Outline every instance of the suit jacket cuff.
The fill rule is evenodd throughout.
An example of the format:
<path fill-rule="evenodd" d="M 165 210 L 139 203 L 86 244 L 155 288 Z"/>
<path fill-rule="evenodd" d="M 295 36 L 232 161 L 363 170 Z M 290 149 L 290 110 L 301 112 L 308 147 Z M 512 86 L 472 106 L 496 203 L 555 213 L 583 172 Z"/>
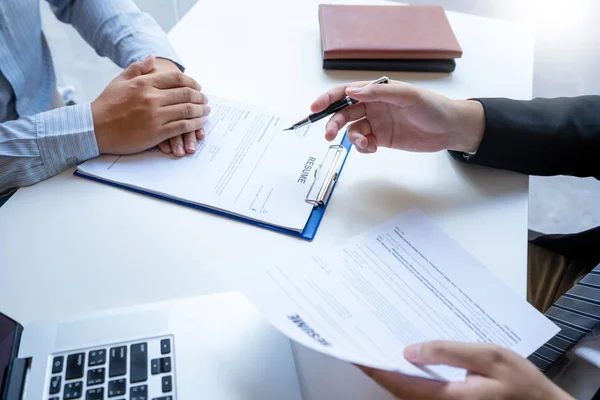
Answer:
<path fill-rule="evenodd" d="M 475 156 L 466 161 L 461 154 L 453 153 L 454 157 L 467 162 L 496 168 L 507 169 L 531 175 L 553 175 L 594 176 L 600 180 L 600 164 L 597 160 L 600 149 L 600 119 L 597 114 L 600 107 L 600 96 L 582 96 L 572 98 L 536 99 L 524 101 L 501 98 L 475 99 L 483 105 L 486 123 L 485 134 Z"/>
<path fill-rule="evenodd" d="M 485 131 L 479 147 L 474 155 L 469 155 L 465 153 L 454 151 L 449 151 L 452 157 L 459 161 L 498 168 L 506 168 L 510 166 L 514 166 L 516 160 L 527 156 L 523 149 L 519 151 L 519 144 L 522 137 L 519 127 L 514 126 L 514 118 L 511 114 L 511 109 L 516 105 L 514 100 L 499 98 L 489 98 L 485 99 L 471 99 L 481 103 L 484 109 L 485 119 Z"/>

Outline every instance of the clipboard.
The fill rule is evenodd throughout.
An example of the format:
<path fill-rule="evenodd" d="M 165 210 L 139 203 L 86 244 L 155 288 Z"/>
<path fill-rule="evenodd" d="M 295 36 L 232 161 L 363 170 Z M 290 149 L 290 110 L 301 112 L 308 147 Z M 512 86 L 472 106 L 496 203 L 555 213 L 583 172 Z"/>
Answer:
<path fill-rule="evenodd" d="M 76 170 L 73 175 L 83 178 L 158 199 L 225 217 L 256 226 L 310 241 L 314 239 L 330 198 L 334 190 L 352 145 L 346 133 L 340 144 L 329 146 L 325 158 L 315 171 L 315 179 L 305 197 L 305 201 L 313 205 L 313 209 L 302 232 L 292 230 L 268 224 L 207 207 L 171 198 L 146 191 L 83 174 Z"/>

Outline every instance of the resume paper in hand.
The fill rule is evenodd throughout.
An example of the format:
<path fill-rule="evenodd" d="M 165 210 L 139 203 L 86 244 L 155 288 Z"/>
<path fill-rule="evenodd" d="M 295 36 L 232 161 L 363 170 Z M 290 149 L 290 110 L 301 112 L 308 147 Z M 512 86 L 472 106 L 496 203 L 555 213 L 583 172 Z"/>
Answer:
<path fill-rule="evenodd" d="M 102 156 L 80 165 L 77 172 L 82 175 L 174 200 L 211 209 L 247 219 L 302 233 L 314 208 L 304 200 L 314 179 L 314 172 L 326 155 L 330 144 L 324 138 L 326 120 L 292 132 L 281 132 L 291 121 L 269 111 L 210 96 L 211 113 L 204 128 L 207 137 L 198 143 L 198 150 L 193 154 L 178 158 L 160 153 L 158 149 L 129 156 Z"/>
<path fill-rule="evenodd" d="M 280 265 L 266 268 L 247 288 L 246 295 L 273 325 L 296 342 L 315 350 L 349 362 L 426 378 L 454 381 L 464 379 L 467 371 L 449 366 L 416 366 L 405 360 L 402 353 L 407 345 L 438 339 L 466 342 L 495 343 L 527 357 L 558 332 L 559 328 L 524 300 L 520 298 L 472 256 L 446 235 L 419 210 L 413 209 L 388 222 L 339 246 L 301 262 L 290 259 Z"/>

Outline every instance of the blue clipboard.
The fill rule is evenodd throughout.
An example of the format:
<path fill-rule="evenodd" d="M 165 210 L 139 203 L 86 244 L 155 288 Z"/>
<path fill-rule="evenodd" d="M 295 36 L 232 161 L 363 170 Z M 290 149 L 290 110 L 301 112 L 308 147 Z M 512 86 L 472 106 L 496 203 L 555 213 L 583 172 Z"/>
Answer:
<path fill-rule="evenodd" d="M 167 201 L 195 209 L 204 211 L 254 225 L 263 228 L 290 235 L 311 241 L 313 240 L 323 217 L 327 206 L 327 201 L 324 205 L 315 206 L 302 232 L 300 232 L 275 226 L 265 223 L 230 214 L 210 208 L 187 202 L 166 197 L 142 190 L 130 187 L 83 174 L 75 170 L 74 175 L 80 177 L 137 193 L 158 199 Z M 329 195 L 333 192 L 342 169 L 352 146 L 346 134 L 340 144 L 347 150 L 341 161 L 340 168 L 336 175 L 336 179 L 332 185 Z"/>

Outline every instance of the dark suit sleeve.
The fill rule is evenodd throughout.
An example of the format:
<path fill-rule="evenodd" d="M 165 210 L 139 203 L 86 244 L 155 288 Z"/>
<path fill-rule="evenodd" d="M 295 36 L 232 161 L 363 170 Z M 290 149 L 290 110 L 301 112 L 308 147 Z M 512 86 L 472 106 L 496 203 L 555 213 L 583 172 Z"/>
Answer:
<path fill-rule="evenodd" d="M 503 169 L 507 169 L 531 175 L 570 175 L 582 177 L 592 176 L 600 180 L 600 96 L 580 96 L 582 97 L 546 99 L 540 98 L 529 101 L 522 101 L 498 98 L 476 99 L 484 106 L 486 125 L 484 136 L 476 155 L 465 161 L 462 153 L 450 152 L 456 159 L 470 163 Z"/>

